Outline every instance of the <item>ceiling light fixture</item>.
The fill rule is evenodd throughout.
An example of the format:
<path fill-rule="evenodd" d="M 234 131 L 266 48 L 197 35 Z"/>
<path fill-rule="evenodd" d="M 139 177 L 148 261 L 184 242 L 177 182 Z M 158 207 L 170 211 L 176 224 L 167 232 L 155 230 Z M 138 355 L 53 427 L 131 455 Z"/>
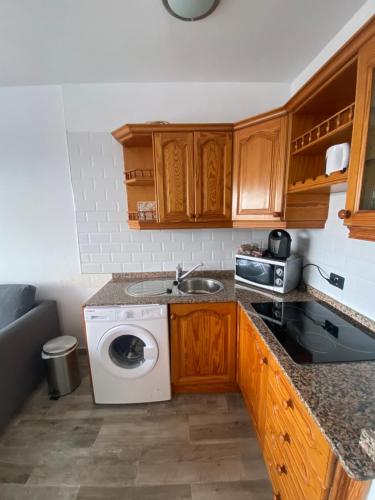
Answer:
<path fill-rule="evenodd" d="M 202 19 L 210 15 L 217 7 L 221 0 L 162 0 L 165 7 L 170 14 L 175 17 L 181 20 L 188 21 L 194 21 Z"/>

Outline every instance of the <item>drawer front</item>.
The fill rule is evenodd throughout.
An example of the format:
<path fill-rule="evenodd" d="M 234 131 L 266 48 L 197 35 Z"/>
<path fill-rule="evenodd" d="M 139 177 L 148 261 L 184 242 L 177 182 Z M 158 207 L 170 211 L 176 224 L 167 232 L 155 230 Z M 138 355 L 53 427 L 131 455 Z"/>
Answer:
<path fill-rule="evenodd" d="M 294 429 L 284 417 L 282 410 L 278 403 L 273 399 L 273 394 L 269 393 L 267 397 L 267 410 L 266 435 L 269 443 L 272 449 L 278 450 L 279 456 L 283 461 L 295 488 L 302 492 L 302 498 L 311 499 L 323 499 L 327 497 L 327 491 L 321 482 L 310 462 L 307 456 L 306 450 L 295 437 Z"/>
<path fill-rule="evenodd" d="M 328 443 L 315 423 L 298 397 L 285 379 L 278 366 L 272 358 L 271 360 L 269 374 L 268 394 L 267 398 L 272 399 L 272 406 L 268 405 L 267 411 L 267 415 L 276 411 L 278 416 L 274 414 L 273 418 L 274 422 L 280 419 L 300 451 L 324 488 L 329 487 L 332 477 L 332 473 L 334 458 L 332 452 Z"/>
<path fill-rule="evenodd" d="M 279 450 L 270 439 L 270 434 L 266 431 L 264 439 L 264 455 L 267 467 L 272 484 L 274 496 L 274 500 L 302 500 L 305 498 L 296 483 L 294 477 Z"/>

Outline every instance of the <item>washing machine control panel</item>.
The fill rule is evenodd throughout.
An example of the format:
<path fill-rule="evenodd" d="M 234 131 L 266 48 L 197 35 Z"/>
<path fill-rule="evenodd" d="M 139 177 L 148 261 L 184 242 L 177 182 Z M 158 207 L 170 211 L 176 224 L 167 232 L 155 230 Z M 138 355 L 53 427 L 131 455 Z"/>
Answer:
<path fill-rule="evenodd" d="M 163 305 L 134 305 L 132 306 L 114 306 L 110 308 L 106 307 L 98 307 L 94 308 L 90 307 L 86 307 L 84 311 L 85 320 L 89 322 L 95 322 L 100 321 L 109 322 L 119 321 L 124 322 L 128 321 L 147 320 L 167 318 L 167 306 Z"/>

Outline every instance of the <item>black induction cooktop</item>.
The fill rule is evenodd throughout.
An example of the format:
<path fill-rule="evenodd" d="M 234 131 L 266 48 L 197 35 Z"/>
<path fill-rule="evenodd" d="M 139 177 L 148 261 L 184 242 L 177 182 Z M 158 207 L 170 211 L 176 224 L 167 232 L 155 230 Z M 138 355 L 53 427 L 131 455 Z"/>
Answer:
<path fill-rule="evenodd" d="M 253 303 L 252 305 L 294 361 L 300 364 L 317 363 L 347 362 L 356 361 L 375 360 L 375 335 L 362 326 L 353 324 L 331 309 L 316 301 L 306 302 L 277 302 Z"/>

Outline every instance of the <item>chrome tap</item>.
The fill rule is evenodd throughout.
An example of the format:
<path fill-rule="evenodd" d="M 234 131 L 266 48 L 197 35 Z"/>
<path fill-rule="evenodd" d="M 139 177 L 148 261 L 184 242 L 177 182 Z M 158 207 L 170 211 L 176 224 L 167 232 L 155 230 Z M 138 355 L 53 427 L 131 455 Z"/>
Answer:
<path fill-rule="evenodd" d="M 182 264 L 178 264 L 176 268 L 176 281 L 179 283 L 188 276 L 195 270 L 199 267 L 203 266 L 203 263 L 199 263 L 201 264 L 198 264 L 189 270 L 184 273 L 183 274 L 183 269 L 181 265 Z"/>

